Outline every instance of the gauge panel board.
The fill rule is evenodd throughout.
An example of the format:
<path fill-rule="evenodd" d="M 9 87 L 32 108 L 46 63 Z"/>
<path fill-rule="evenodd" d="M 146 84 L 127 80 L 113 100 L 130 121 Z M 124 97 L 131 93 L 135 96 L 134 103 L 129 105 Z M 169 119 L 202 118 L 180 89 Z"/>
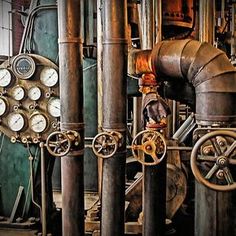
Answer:
<path fill-rule="evenodd" d="M 41 141 L 46 141 L 49 134 L 59 129 L 60 110 L 59 87 L 58 66 L 46 58 L 33 54 L 20 54 L 11 58 L 10 59 L 10 68 L 9 65 L 9 61 L 6 61 L 0 65 L 0 130 L 12 140 L 24 143 L 37 143 Z"/>

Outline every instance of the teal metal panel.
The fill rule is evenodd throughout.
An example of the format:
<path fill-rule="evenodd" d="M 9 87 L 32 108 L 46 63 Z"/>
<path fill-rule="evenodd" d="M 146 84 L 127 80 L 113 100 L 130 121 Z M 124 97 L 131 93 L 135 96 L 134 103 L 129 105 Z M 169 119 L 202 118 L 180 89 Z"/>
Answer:
<path fill-rule="evenodd" d="M 22 196 L 17 213 L 21 217 L 24 211 L 25 213 L 24 217 L 28 216 L 31 198 L 31 194 L 29 186 L 30 175 L 29 154 L 26 148 L 21 144 L 12 144 L 7 136 L 2 135 L 0 141 L 1 150 L 0 155 L 0 215 L 9 217 L 10 215 L 16 199 L 19 187 L 19 186 L 23 186 L 24 188 Z M 38 156 L 34 162 L 34 174 L 38 166 L 39 159 Z M 34 156 L 36 148 L 31 146 L 31 150 Z"/>
<path fill-rule="evenodd" d="M 97 69 L 96 60 L 87 58 L 85 58 L 83 62 L 83 71 L 84 105 L 84 113 L 85 133 L 85 137 L 94 137 L 97 133 Z M 91 148 L 86 148 L 84 156 L 84 178 L 85 190 L 90 191 L 98 191 L 98 177 L 97 162 L 97 158 L 94 154 Z M 90 141 L 84 143 L 88 143 L 91 144 L 91 141 Z"/>

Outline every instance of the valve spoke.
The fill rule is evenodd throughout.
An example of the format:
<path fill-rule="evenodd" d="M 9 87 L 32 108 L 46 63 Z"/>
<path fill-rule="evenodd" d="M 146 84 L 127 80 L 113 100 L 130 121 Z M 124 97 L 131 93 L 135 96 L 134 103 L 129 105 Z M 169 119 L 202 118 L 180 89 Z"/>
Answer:
<path fill-rule="evenodd" d="M 198 155 L 197 158 L 198 161 L 204 161 L 215 162 L 216 160 L 217 159 L 213 156 L 203 155 Z"/>
<path fill-rule="evenodd" d="M 231 185 L 235 182 L 234 181 L 230 171 L 228 167 L 224 167 L 223 169 L 225 178 L 228 184 Z"/>
<path fill-rule="evenodd" d="M 219 168 L 220 167 L 216 164 L 214 164 L 214 165 L 211 169 L 207 174 L 205 177 L 205 179 L 210 179 L 215 173 Z"/>
<path fill-rule="evenodd" d="M 155 164 L 159 163 L 159 160 L 155 152 L 154 151 L 151 155 L 152 159 L 153 159 L 154 163 L 157 163 Z"/>
<path fill-rule="evenodd" d="M 229 157 L 235 149 L 236 147 L 236 141 L 234 141 L 232 145 L 228 148 L 224 154 L 226 157 Z"/>

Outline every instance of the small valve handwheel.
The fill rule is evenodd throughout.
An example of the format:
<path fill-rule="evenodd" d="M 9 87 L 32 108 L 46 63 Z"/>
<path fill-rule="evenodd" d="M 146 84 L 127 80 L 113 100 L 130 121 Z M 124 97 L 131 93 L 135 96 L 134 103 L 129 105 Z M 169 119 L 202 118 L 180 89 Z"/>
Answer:
<path fill-rule="evenodd" d="M 206 134 L 199 139 L 194 146 L 191 155 L 191 168 L 194 175 L 197 181 L 214 190 L 219 191 L 228 191 L 236 189 L 236 183 L 234 180 L 235 176 L 232 175 L 235 173 L 236 163 L 236 133 L 231 131 L 223 130 L 218 130 Z"/>
<path fill-rule="evenodd" d="M 157 131 L 145 130 L 146 131 L 142 131 L 136 135 L 132 142 L 132 147 L 131 145 L 133 155 L 138 161 L 144 165 L 149 166 L 157 165 L 158 164 L 164 159 L 166 152 L 166 143 L 164 137 L 158 132 Z"/>
<path fill-rule="evenodd" d="M 118 136 L 113 134 L 109 132 L 102 132 L 95 136 L 92 143 L 92 147 L 94 154 L 98 157 L 106 159 L 112 156 L 116 153 L 118 146 L 118 142 L 117 138 Z"/>
<path fill-rule="evenodd" d="M 63 132 L 58 131 L 51 133 L 48 137 L 46 141 L 46 146 L 49 153 L 54 156 L 59 157 L 64 156 L 70 151 L 71 145 L 71 141 L 66 132 Z"/>

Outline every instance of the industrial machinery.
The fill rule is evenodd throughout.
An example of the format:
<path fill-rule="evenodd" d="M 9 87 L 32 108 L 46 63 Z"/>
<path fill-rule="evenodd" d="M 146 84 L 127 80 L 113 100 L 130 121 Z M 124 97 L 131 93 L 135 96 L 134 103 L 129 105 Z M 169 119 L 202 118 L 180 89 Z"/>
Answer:
<path fill-rule="evenodd" d="M 232 1 L 191 0 L 165 1 L 129 0 L 81 1 L 31 0 L 27 10 L 13 10 L 8 14 L 17 14 L 24 26 L 19 52 L 14 56 L 1 57 L 0 72 L 0 236 L 16 235 L 94 235 L 110 236 L 133 235 L 155 236 L 172 235 L 218 236 L 236 235 L 235 188 L 236 118 L 235 21 L 236 2 Z"/>

